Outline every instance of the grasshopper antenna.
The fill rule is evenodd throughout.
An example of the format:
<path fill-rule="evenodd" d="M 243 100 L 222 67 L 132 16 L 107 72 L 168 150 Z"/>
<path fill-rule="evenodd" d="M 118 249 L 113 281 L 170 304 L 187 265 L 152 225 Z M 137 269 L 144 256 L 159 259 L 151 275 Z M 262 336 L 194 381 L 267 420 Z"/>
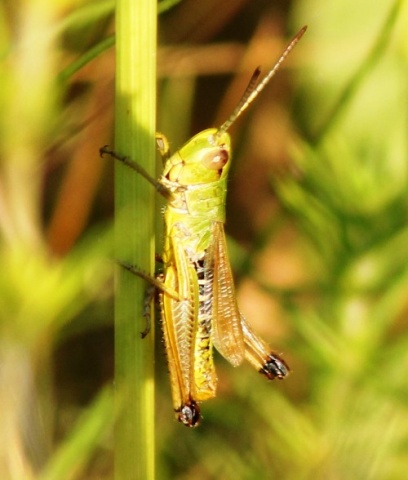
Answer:
<path fill-rule="evenodd" d="M 237 106 L 231 115 L 221 126 L 215 135 L 215 139 L 219 137 L 228 130 L 231 126 L 256 98 L 269 82 L 289 54 L 302 37 L 308 26 L 304 26 L 295 36 L 286 48 L 274 66 L 257 86 L 257 82 L 261 71 L 259 67 L 255 70 L 247 87 Z"/>

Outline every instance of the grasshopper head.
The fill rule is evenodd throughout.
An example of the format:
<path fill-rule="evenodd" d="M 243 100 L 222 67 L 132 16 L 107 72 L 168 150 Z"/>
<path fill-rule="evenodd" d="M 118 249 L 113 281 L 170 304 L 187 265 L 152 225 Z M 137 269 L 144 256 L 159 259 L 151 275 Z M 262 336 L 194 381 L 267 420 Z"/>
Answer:
<path fill-rule="evenodd" d="M 184 185 L 206 184 L 219 180 L 227 175 L 230 163 L 231 153 L 230 138 L 228 134 L 224 132 L 220 135 L 217 135 L 218 130 L 214 128 L 202 131 L 189 140 L 184 146 L 168 159 L 163 174 L 169 180 Z"/>
<path fill-rule="evenodd" d="M 177 152 L 168 159 L 163 174 L 168 180 L 184 186 L 210 183 L 224 178 L 228 173 L 231 155 L 230 144 L 230 138 L 227 132 L 231 126 L 252 103 L 258 96 L 276 73 L 287 56 L 298 42 L 305 32 L 306 26 L 299 31 L 286 48 L 274 66 L 259 83 L 260 67 L 255 70 L 244 93 L 232 114 L 218 129 L 210 129 L 200 132 L 191 139 Z"/>

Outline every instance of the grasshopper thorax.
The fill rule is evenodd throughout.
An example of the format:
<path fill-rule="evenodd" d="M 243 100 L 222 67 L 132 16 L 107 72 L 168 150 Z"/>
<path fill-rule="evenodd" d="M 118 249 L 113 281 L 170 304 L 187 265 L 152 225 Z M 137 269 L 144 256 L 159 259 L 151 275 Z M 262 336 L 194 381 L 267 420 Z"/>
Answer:
<path fill-rule="evenodd" d="M 214 128 L 202 131 L 193 137 L 174 154 L 167 161 L 164 170 L 163 175 L 167 180 L 185 186 L 211 183 L 226 177 L 229 168 L 231 155 L 231 144 L 229 135 L 225 132 L 217 136 L 218 130 Z"/>

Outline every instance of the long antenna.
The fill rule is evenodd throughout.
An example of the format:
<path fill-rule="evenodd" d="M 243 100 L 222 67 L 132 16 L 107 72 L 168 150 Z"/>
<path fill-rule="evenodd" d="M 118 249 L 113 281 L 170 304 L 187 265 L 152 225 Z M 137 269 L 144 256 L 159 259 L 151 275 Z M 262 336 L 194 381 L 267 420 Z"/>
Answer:
<path fill-rule="evenodd" d="M 216 138 L 220 136 L 230 128 L 231 126 L 237 119 L 248 107 L 265 87 L 280 67 L 283 62 L 304 34 L 308 26 L 304 26 L 296 35 L 288 45 L 274 66 L 258 85 L 256 87 L 256 84 L 260 74 L 260 69 L 259 67 L 255 70 L 247 87 L 237 106 L 231 115 L 220 127 L 215 135 Z"/>

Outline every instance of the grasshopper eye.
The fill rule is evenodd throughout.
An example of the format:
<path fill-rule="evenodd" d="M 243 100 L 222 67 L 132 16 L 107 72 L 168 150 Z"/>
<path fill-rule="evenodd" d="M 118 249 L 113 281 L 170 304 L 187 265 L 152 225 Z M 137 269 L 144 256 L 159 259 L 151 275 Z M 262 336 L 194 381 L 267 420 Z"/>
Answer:
<path fill-rule="evenodd" d="M 229 159 L 229 155 L 228 151 L 222 148 L 217 148 L 215 154 L 213 149 L 210 150 L 203 155 L 201 161 L 203 165 L 209 169 L 219 171 L 217 170 L 221 170 L 225 166 Z"/>

